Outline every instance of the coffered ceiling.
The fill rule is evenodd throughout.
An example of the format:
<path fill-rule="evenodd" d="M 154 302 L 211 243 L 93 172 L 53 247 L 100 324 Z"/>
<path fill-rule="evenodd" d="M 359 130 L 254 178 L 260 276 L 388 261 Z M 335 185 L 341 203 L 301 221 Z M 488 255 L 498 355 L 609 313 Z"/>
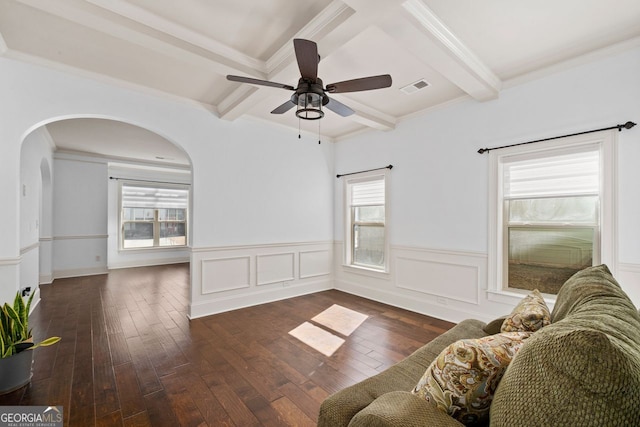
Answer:
<path fill-rule="evenodd" d="M 322 122 L 323 138 L 338 141 L 364 131 L 390 131 L 401 121 L 463 98 L 483 102 L 497 98 L 504 88 L 581 62 L 640 45 L 640 1 L 634 0 L 403 0 L 0 0 L 0 50 L 4 56 L 39 63 L 139 90 L 198 103 L 223 120 L 251 117 L 287 126 L 297 133 L 298 121 L 293 110 L 278 116 L 269 112 L 290 98 L 291 91 L 228 81 L 224 76 L 232 74 L 268 80 L 295 86 L 299 77 L 292 40 L 299 37 L 317 42 L 320 57 L 319 74 L 325 84 L 369 75 L 392 74 L 392 87 L 371 91 L 330 95 L 357 112 L 345 118 L 328 111 Z M 305 122 L 302 128 L 316 133 L 317 123 Z M 416 91 L 412 84 L 424 80 L 428 85 Z"/>

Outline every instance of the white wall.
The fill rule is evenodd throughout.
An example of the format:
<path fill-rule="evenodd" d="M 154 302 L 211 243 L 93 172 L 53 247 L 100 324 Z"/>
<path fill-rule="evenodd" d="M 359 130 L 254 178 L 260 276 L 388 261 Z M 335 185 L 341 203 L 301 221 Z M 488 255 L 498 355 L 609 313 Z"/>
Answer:
<path fill-rule="evenodd" d="M 628 52 L 502 91 L 499 99 L 483 103 L 467 101 L 400 124 L 394 132 L 369 134 L 336 144 L 336 172 L 342 173 L 393 164 L 390 182 L 390 211 L 389 232 L 391 247 L 391 270 L 389 275 L 362 276 L 340 266 L 343 240 L 342 182 L 335 182 L 335 199 L 336 287 L 345 290 L 456 321 L 471 316 L 489 319 L 510 311 L 513 301 L 491 301 L 487 294 L 486 271 L 488 244 L 488 156 L 476 153 L 479 148 L 497 146 L 610 126 L 630 120 L 640 124 L 640 49 Z M 636 184 L 640 181 L 640 131 L 639 127 L 619 133 L 618 192 L 618 232 L 619 264 L 612 266 L 626 291 L 640 304 L 640 201 Z"/>
<path fill-rule="evenodd" d="M 33 305 L 37 304 L 39 297 L 38 289 L 41 260 L 46 269 L 50 262 L 51 253 L 50 249 L 51 223 L 51 182 L 52 148 L 50 138 L 46 131 L 42 129 L 29 135 L 22 146 L 20 160 L 20 212 L 21 216 L 20 231 L 20 269 L 19 282 L 15 289 L 6 289 L 7 298 L 14 296 L 17 290 L 29 287 L 36 294 Z"/>
<path fill-rule="evenodd" d="M 108 181 L 106 161 L 94 160 L 77 156 L 65 156 L 55 155 L 54 162 L 53 220 L 53 273 L 55 278 L 106 273 L 107 257 L 107 179 Z"/>
<path fill-rule="evenodd" d="M 33 130 L 51 121 L 79 117 L 96 117 L 123 121 L 157 133 L 183 149 L 192 160 L 193 180 L 192 191 L 193 203 L 191 251 L 199 253 L 196 264 L 192 253 L 192 269 L 200 267 L 197 262 L 205 261 L 226 247 L 233 246 L 247 253 L 257 251 L 265 245 L 286 248 L 292 244 L 312 245 L 318 242 L 330 242 L 333 234 L 333 145 L 326 143 L 319 145 L 313 140 L 298 140 L 296 132 L 259 122 L 240 120 L 232 122 L 222 121 L 201 106 L 137 92 L 0 57 L 0 117 L 4 118 L 0 131 L 0 139 L 3 143 L 3 155 L 0 159 L 0 195 L 7 205 L 0 213 L 0 261 L 0 298 L 7 300 L 6 296 L 18 286 L 21 259 L 19 231 L 21 227 L 19 203 L 20 173 L 20 147 L 25 137 Z M 107 180 L 106 165 L 97 163 L 92 166 L 59 158 L 55 165 L 55 188 L 79 186 L 85 200 L 97 203 L 103 208 L 104 217 L 87 220 L 79 217 L 77 227 L 59 221 L 54 225 L 55 243 L 61 247 L 72 241 L 76 249 L 84 248 L 87 263 L 97 255 L 106 256 L 107 212 Z M 284 290 L 256 284 L 240 292 L 254 302 L 311 291 L 296 284 L 305 282 L 306 277 L 293 277 Z M 225 292 L 203 295 L 202 284 L 193 282 L 192 300 L 202 311 L 211 300 L 226 297 Z M 98 200 L 97 195 L 73 180 L 71 171 L 81 172 L 106 195 Z M 76 204 L 80 199 L 59 193 L 54 195 L 55 218 L 59 217 L 61 203 Z M 66 256 L 54 260 L 57 269 L 75 269 L 74 259 Z M 315 280 L 315 289 L 331 287 L 331 273 Z M 99 236 L 83 239 L 64 239 L 68 236 Z M 208 285 L 204 289 L 225 288 L 222 284 Z M 105 253 L 95 252 L 99 246 Z"/>

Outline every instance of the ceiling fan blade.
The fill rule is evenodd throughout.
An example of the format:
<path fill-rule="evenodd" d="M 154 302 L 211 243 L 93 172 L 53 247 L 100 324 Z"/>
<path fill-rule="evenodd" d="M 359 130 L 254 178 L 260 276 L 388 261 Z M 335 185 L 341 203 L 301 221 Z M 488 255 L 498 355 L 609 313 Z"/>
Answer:
<path fill-rule="evenodd" d="M 390 87 L 392 83 L 391 75 L 386 74 L 384 75 L 372 76 L 350 80 L 329 84 L 326 87 L 326 91 L 330 93 L 340 93 L 371 90 Z"/>
<path fill-rule="evenodd" d="M 227 75 L 227 80 L 239 82 L 243 83 L 247 83 L 259 85 L 272 87 L 281 88 L 289 90 L 295 90 L 295 88 L 289 85 L 282 84 L 280 83 L 257 79 L 246 77 L 231 75 Z"/>
<path fill-rule="evenodd" d="M 272 111 L 271 110 L 271 114 L 282 114 L 288 111 L 296 105 L 293 101 L 289 100 L 288 101 L 282 104 L 276 108 Z"/>
<path fill-rule="evenodd" d="M 349 116 L 355 113 L 351 108 L 340 102 L 334 99 L 330 98 L 329 102 L 324 106 L 339 115 L 343 117 Z"/>
<path fill-rule="evenodd" d="M 317 44 L 313 41 L 302 39 L 294 39 L 294 48 L 300 72 L 302 77 L 315 83 L 317 78 L 319 57 L 318 58 Z"/>

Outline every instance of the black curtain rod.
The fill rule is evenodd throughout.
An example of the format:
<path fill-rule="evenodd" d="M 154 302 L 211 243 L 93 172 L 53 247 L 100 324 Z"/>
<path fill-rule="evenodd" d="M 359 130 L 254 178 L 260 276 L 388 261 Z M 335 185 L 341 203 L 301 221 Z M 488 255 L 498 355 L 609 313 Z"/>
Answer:
<path fill-rule="evenodd" d="M 384 167 L 367 170 L 356 172 L 347 173 L 343 174 L 338 174 L 337 173 L 336 178 L 339 178 L 345 176 L 357 174 L 361 173 L 374 171 L 379 170 L 388 169 L 392 169 L 393 167 L 394 166 L 390 164 L 390 165 Z"/>
<path fill-rule="evenodd" d="M 528 144 L 547 141 L 557 139 L 574 136 L 586 134 L 614 129 L 618 129 L 618 131 L 622 131 L 624 127 L 624 129 L 630 129 L 637 124 L 628 120 L 625 124 L 620 124 L 610 127 L 592 130 L 559 136 L 552 137 L 536 140 L 525 142 L 502 146 L 490 148 L 482 148 L 478 150 L 479 155 L 480 154 L 494 150 L 506 148 Z"/>
<path fill-rule="evenodd" d="M 134 181 L 138 182 L 157 183 L 164 184 L 181 185 L 185 185 L 189 186 L 192 184 L 184 183 L 172 182 L 160 181 L 146 180 L 138 179 L 126 178 L 116 177 L 110 176 L 109 179 L 112 180 L 119 180 Z"/>

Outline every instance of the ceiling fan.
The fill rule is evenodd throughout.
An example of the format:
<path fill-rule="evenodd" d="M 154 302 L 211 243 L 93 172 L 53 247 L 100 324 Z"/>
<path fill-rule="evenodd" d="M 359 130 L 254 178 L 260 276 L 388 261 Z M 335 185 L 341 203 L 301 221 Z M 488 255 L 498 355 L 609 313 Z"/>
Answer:
<path fill-rule="evenodd" d="M 312 41 L 303 39 L 293 39 L 294 49 L 301 76 L 296 87 L 289 85 L 258 79 L 232 75 L 227 75 L 227 80 L 273 87 L 294 91 L 290 99 L 273 110 L 271 114 L 282 114 L 297 106 L 296 117 L 307 120 L 317 120 L 324 117 L 323 106 L 343 117 L 354 114 L 354 110 L 334 99 L 329 98 L 328 93 L 340 93 L 362 91 L 384 88 L 391 86 L 392 82 L 391 76 L 387 74 L 348 80 L 330 84 L 323 88 L 323 81 L 317 76 L 319 57 L 316 43 Z"/>

